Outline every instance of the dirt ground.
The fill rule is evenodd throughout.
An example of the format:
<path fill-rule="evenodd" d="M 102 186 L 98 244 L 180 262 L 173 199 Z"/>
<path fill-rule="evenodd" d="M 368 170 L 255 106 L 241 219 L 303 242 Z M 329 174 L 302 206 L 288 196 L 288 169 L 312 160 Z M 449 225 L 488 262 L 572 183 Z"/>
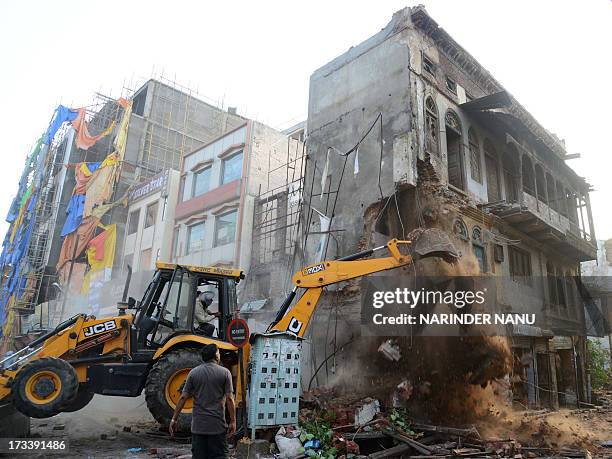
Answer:
<path fill-rule="evenodd" d="M 174 458 L 183 456 L 191 457 L 189 439 L 173 439 L 165 432 L 160 432 L 159 427 L 146 408 L 144 397 L 132 398 L 100 396 L 96 395 L 87 407 L 75 413 L 65 413 L 46 419 L 31 419 L 31 433 L 36 437 L 57 439 L 66 437 L 69 441 L 69 453 L 62 457 L 87 458 Z"/>
<path fill-rule="evenodd" d="M 562 408 L 556 411 L 546 410 L 537 410 L 517 412 L 502 409 L 495 412 L 489 420 L 480 424 L 479 429 L 485 437 L 494 438 L 514 438 L 526 445 L 534 445 L 547 447 L 554 451 L 566 449 L 586 449 L 595 457 L 612 458 L 612 391 L 599 393 L 599 406 L 580 409 L 574 409 Z M 611 447 L 602 447 L 607 443 Z"/>
<path fill-rule="evenodd" d="M 77 413 L 64 413 L 49 419 L 32 419 L 31 432 L 37 438 L 69 438 L 70 454 L 61 457 L 90 458 L 191 458 L 189 439 L 183 438 L 173 439 L 160 429 L 147 410 L 143 397 L 136 398 L 108 397 L 97 396 L 87 407 Z M 535 445 L 551 447 L 551 452 L 570 448 L 590 450 L 593 458 L 612 458 L 612 448 L 601 448 L 601 442 L 612 441 L 612 392 L 605 396 L 601 407 L 585 409 L 563 409 L 555 411 L 496 412 L 485 422 L 477 426 L 484 438 L 513 438 L 525 445 Z"/>

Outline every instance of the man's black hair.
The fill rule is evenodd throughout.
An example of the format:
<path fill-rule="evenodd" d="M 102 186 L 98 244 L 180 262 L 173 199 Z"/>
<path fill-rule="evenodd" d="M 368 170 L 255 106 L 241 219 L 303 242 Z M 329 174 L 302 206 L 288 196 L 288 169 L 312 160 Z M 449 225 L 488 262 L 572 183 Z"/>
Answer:
<path fill-rule="evenodd" d="M 218 348 L 216 344 L 209 344 L 202 347 L 201 354 L 202 359 L 204 362 L 208 362 L 214 359 L 217 352 Z"/>

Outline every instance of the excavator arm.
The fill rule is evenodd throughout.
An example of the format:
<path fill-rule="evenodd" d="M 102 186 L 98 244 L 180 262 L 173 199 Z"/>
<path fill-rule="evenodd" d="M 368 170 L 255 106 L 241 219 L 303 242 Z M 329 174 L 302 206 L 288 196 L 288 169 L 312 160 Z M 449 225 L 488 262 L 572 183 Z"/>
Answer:
<path fill-rule="evenodd" d="M 275 320 L 269 327 L 268 331 L 276 331 L 289 332 L 299 337 L 304 335 L 316 308 L 324 286 L 334 284 L 378 272 L 397 268 L 411 264 L 413 260 L 410 255 L 403 255 L 398 248 L 403 245 L 409 245 L 413 242 L 393 239 L 385 245 L 344 257 L 337 260 L 327 261 L 309 266 L 294 274 L 292 280 L 294 288 L 281 306 Z M 382 250 L 386 250 L 390 253 L 389 257 L 362 259 Z M 288 309 L 300 289 L 306 289 L 293 308 Z"/>
<path fill-rule="evenodd" d="M 322 294 L 323 287 L 374 273 L 406 266 L 411 264 L 415 261 L 411 255 L 405 255 L 400 252 L 400 246 L 410 246 L 410 253 L 415 255 L 419 258 L 434 257 L 439 257 L 450 263 L 454 263 L 459 257 L 458 252 L 445 233 L 437 229 L 419 229 L 412 232 L 413 240 L 402 240 L 392 239 L 385 245 L 353 254 L 336 260 L 326 261 L 309 266 L 294 274 L 292 281 L 294 285 L 293 289 L 280 307 L 275 319 L 268 328 L 268 332 L 288 332 L 300 337 L 304 335 Z M 384 249 L 391 255 L 386 257 L 364 259 Z M 291 309 L 291 305 L 301 288 L 305 291 Z"/>

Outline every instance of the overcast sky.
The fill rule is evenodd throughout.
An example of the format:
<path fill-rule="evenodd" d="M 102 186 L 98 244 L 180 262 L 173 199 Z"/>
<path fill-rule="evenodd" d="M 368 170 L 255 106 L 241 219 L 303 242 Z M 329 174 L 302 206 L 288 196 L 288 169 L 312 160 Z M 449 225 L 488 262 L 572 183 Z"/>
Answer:
<path fill-rule="evenodd" d="M 314 70 L 383 28 L 396 10 L 412 5 L 404 1 L 245 1 L 64 1 L 18 1 L 0 2 L 0 132 L 2 136 L 0 178 L 0 214 L 2 221 L 17 188 L 18 179 L 30 147 L 45 129 L 58 102 L 75 107 L 90 103 L 95 90 L 117 97 L 123 85 L 160 74 L 196 89 L 210 100 L 238 107 L 239 113 L 280 128 L 306 118 L 309 76 Z M 490 1 L 422 1 L 433 18 L 499 80 L 545 127 L 565 140 L 568 152 L 582 155 L 568 163 L 595 187 L 591 196 L 598 239 L 612 238 L 612 165 L 610 143 L 612 137 L 611 90 L 612 1 L 608 0 L 568 1 Z M 3 235 L 9 225 L 1 222 L 0 231 Z"/>

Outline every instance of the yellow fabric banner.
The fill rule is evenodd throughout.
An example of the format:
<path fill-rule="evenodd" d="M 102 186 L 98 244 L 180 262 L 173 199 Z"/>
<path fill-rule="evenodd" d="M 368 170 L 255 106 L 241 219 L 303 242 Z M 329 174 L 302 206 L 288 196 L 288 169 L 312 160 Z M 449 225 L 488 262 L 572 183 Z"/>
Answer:
<path fill-rule="evenodd" d="M 124 113 L 120 122 L 116 136 L 114 142 L 115 150 L 118 155 L 119 162 L 123 160 L 126 146 L 128 131 L 129 124 L 132 111 L 132 101 L 121 98 L 118 100 L 118 104 L 124 108 Z"/>
<path fill-rule="evenodd" d="M 89 292 L 91 278 L 95 274 L 105 269 L 113 267 L 116 244 L 116 224 L 106 226 L 104 231 L 89 242 L 89 247 L 86 251 L 90 269 L 84 276 L 81 293 L 85 294 Z"/>
<path fill-rule="evenodd" d="M 6 320 L 3 327 L 3 338 L 10 338 L 14 336 L 14 317 L 15 319 L 14 310 L 12 307 L 14 303 L 14 295 L 12 295 L 6 305 L 7 311 L 7 315 Z"/>
<path fill-rule="evenodd" d="M 110 200 L 115 185 L 118 160 L 118 156 L 116 152 L 108 155 L 97 170 L 93 174 L 86 186 L 86 197 L 84 206 L 83 217 L 87 217 L 91 215 L 94 208 L 102 205 Z"/>

